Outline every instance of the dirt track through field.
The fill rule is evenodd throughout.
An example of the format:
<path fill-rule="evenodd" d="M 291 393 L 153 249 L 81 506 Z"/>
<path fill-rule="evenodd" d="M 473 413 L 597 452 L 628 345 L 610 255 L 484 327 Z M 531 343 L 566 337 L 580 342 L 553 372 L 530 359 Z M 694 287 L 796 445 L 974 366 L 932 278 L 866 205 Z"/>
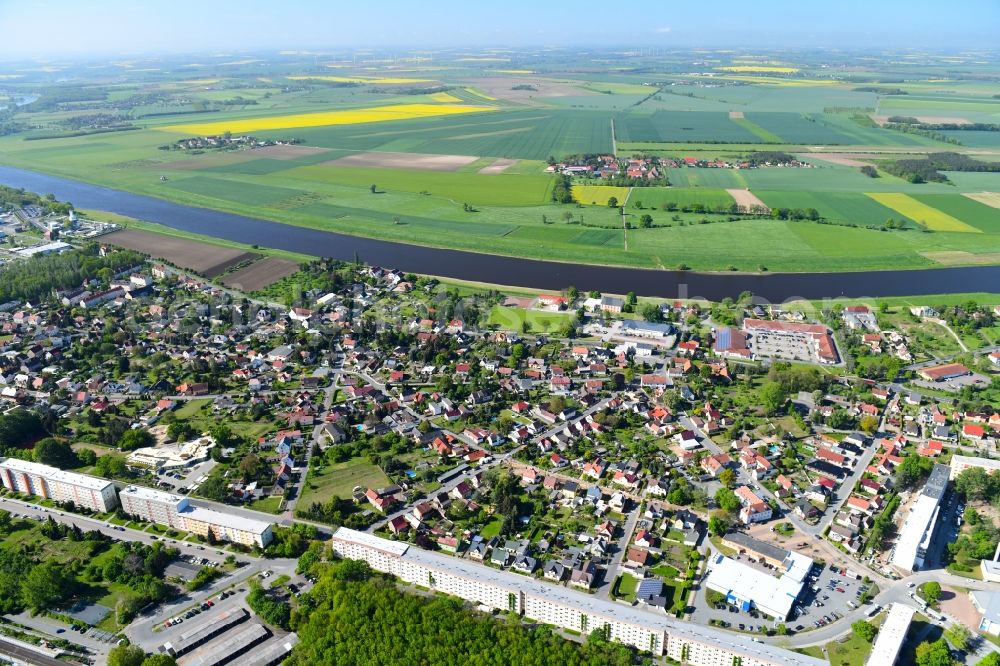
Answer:
<path fill-rule="evenodd" d="M 282 160 L 290 160 L 299 157 L 309 156 L 326 152 L 330 152 L 329 148 L 316 147 L 301 145 L 276 145 L 260 148 L 256 148 L 250 151 L 254 156 Z"/>
<path fill-rule="evenodd" d="M 861 155 L 829 153 L 808 153 L 805 157 L 814 158 L 834 164 L 851 167 L 871 166 L 871 162 L 865 162 L 858 159 Z"/>
<path fill-rule="evenodd" d="M 436 171 L 454 171 L 475 161 L 480 158 L 473 156 L 383 152 L 366 152 L 351 155 L 323 163 L 328 166 L 374 168 L 391 168 Z"/>
<path fill-rule="evenodd" d="M 122 230 L 101 237 L 101 241 L 134 250 L 169 262 L 179 267 L 188 269 L 209 277 L 217 276 L 228 268 L 237 264 L 261 256 L 254 253 L 161 234 L 136 230 Z"/>
<path fill-rule="evenodd" d="M 768 206 L 750 191 L 746 189 L 733 188 L 725 190 L 731 195 L 738 205 L 745 208 L 760 207 L 769 210 Z"/>
<path fill-rule="evenodd" d="M 299 269 L 299 264 L 290 260 L 268 257 L 224 276 L 220 281 L 227 286 L 236 289 L 247 292 L 257 291 L 270 285 L 285 277 L 294 273 Z"/>

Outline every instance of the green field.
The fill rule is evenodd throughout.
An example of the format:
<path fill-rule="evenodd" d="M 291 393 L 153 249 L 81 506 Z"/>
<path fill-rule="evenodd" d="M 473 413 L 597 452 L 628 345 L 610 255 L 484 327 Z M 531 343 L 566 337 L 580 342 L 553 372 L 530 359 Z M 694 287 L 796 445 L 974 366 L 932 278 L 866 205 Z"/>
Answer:
<path fill-rule="evenodd" d="M 362 151 L 368 150 L 485 156 L 541 160 L 553 155 L 593 152 L 611 152 L 610 113 L 582 110 L 547 110 L 496 112 L 447 118 L 429 118 L 362 125 L 347 125 L 297 129 L 294 134 L 308 145 Z M 288 131 L 257 132 L 262 138 L 280 138 L 287 135 Z"/>
<path fill-rule="evenodd" d="M 748 186 L 743 176 L 744 172 L 731 169 L 707 169 L 682 167 L 680 168 L 671 168 L 667 170 L 670 183 L 678 187 L 701 187 L 723 189 L 737 188 L 742 189 Z"/>
<path fill-rule="evenodd" d="M 754 143 L 763 140 L 747 128 L 730 120 L 727 113 L 715 112 L 657 111 L 648 115 L 634 113 L 619 115 L 616 119 L 616 135 L 619 140 L 625 142 L 676 142 L 681 141 L 734 142 Z"/>
<path fill-rule="evenodd" d="M 941 194 L 919 194 L 911 196 L 921 202 L 960 220 L 965 223 L 987 233 L 1000 233 L 1000 210 L 988 206 L 961 195 Z"/>
<path fill-rule="evenodd" d="M 504 307 L 498 305 L 491 309 L 488 324 L 503 329 L 521 332 L 526 321 L 530 327 L 530 330 L 537 333 L 556 333 L 560 327 L 571 319 L 573 315 L 569 313 L 546 312 L 535 310 L 528 310 L 517 308 Z"/>
<path fill-rule="evenodd" d="M 390 190 L 441 197 L 457 201 L 486 205 L 509 206 L 540 205 L 549 200 L 554 177 L 545 175 L 481 175 L 476 173 L 425 171 L 379 168 L 355 168 L 318 165 L 301 167 L 281 174 L 281 178 L 288 178 L 311 183 L 326 183 L 368 189 L 373 183 L 380 192 Z"/>
<path fill-rule="evenodd" d="M 99 86 L 106 102 L 62 103 L 48 110 L 14 114 L 29 130 L 0 137 L 0 162 L 174 201 L 308 227 L 393 241 L 559 261 L 673 269 L 682 264 L 698 270 L 847 271 L 994 263 L 1000 254 L 1000 221 L 995 210 L 961 196 L 963 192 L 1000 192 L 1000 173 L 947 173 L 950 183 L 913 184 L 887 174 L 871 179 L 857 169 L 815 159 L 815 168 L 704 169 L 667 168 L 670 187 L 633 187 L 625 210 L 630 226 L 626 251 L 621 216 L 599 199 L 596 205 L 556 204 L 550 198 L 557 177 L 545 172 L 546 160 L 611 152 L 613 118 L 618 157 L 650 153 L 675 161 L 690 156 L 736 160 L 755 150 L 782 150 L 809 158 L 809 152 L 864 153 L 870 161 L 937 150 L 968 150 L 930 138 L 872 126 L 869 114 L 912 113 L 986 121 L 1000 112 L 994 80 L 1000 69 L 991 61 L 962 63 L 975 75 L 958 80 L 951 76 L 955 63 L 919 64 L 904 58 L 883 69 L 874 61 L 851 64 L 852 80 L 833 79 L 825 61 L 795 62 L 802 72 L 782 77 L 723 72 L 715 67 L 739 66 L 734 53 L 615 57 L 609 61 L 593 60 L 584 69 L 568 55 L 534 55 L 546 66 L 508 63 L 518 74 L 503 74 L 495 61 L 488 65 L 443 54 L 425 55 L 419 63 L 355 66 L 345 62 L 324 73 L 363 81 L 347 85 L 300 78 L 317 75 L 315 62 L 295 58 L 218 70 L 163 64 L 142 72 L 115 67 L 116 84 L 81 71 L 68 79 L 78 86 Z M 260 131 L 256 138 L 290 140 L 321 151 L 177 150 L 169 144 L 186 136 L 162 128 L 375 108 L 386 105 L 451 103 L 484 106 L 490 111 L 389 121 Z M 832 224 L 752 219 L 729 220 L 730 214 L 667 212 L 666 206 L 728 207 L 734 202 L 725 189 L 749 189 L 771 207 L 814 208 Z M 926 213 L 936 210 L 941 218 L 931 232 L 867 230 L 904 216 L 864 193 L 906 195 Z M 67 132 L 64 121 L 95 112 L 119 112 L 122 103 L 140 129 L 36 140 L 26 138 Z M 468 156 L 472 160 L 449 171 L 377 166 L 379 152 Z M 984 160 L 1000 160 L 1000 144 L 990 132 L 951 132 Z M 537 314 L 491 312 L 495 325 L 519 328 L 523 319 L 542 325 Z M 858 89 L 865 82 L 893 79 L 908 94 L 892 96 Z M 41 73 L 24 71 L 25 81 L 8 80 L 6 95 L 39 87 Z M 427 80 L 430 87 L 378 85 L 379 77 Z M 335 159 L 370 151 L 369 166 L 328 164 Z M 497 157 L 520 160 L 499 174 L 481 174 Z M 636 228 L 642 215 L 651 215 L 654 228 Z"/>
<path fill-rule="evenodd" d="M 780 112 L 754 112 L 745 114 L 747 120 L 762 128 L 779 136 L 781 140 L 779 143 L 793 143 L 831 145 L 852 143 L 850 137 L 827 125 L 821 123 L 817 118 L 817 114 L 805 114 Z"/>
<path fill-rule="evenodd" d="M 794 209 L 802 209 L 815 208 L 824 219 L 841 223 L 857 224 L 864 226 L 880 226 L 890 219 L 900 220 L 904 217 L 898 212 L 880 204 L 863 193 L 843 192 L 769 191 L 756 190 L 753 192 L 771 208 L 780 207 Z"/>
<path fill-rule="evenodd" d="M 628 204 L 633 207 L 638 202 L 645 208 L 656 208 L 663 210 L 665 205 L 669 203 L 675 204 L 679 207 L 700 204 L 706 207 L 728 206 L 734 203 L 733 199 L 724 189 L 669 187 L 671 188 L 654 187 L 634 188 Z"/>
<path fill-rule="evenodd" d="M 390 485 L 390 481 L 380 469 L 364 458 L 355 458 L 345 462 L 326 466 L 319 472 L 312 466 L 309 470 L 298 506 L 307 507 L 316 502 L 323 503 L 335 496 L 345 499 L 350 498 L 355 487 L 379 489 Z"/>

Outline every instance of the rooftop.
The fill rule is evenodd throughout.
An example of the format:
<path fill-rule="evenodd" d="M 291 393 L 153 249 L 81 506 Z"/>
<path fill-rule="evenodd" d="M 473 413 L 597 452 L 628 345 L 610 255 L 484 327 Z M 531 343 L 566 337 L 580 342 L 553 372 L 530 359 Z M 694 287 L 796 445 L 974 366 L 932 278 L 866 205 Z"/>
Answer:
<path fill-rule="evenodd" d="M 187 517 L 207 523 L 226 527 L 256 534 L 262 534 L 271 528 L 272 523 L 253 519 L 200 507 L 190 507 L 183 513 Z"/>
<path fill-rule="evenodd" d="M 892 564 L 910 572 L 918 563 L 920 547 L 936 521 L 938 508 L 947 486 L 950 468 L 944 465 L 935 465 L 918 498 L 911 508 L 900 531 Z"/>
<path fill-rule="evenodd" d="M 971 592 L 973 603 L 985 619 L 995 624 L 1000 623 L 1000 594 L 993 592 L 982 590 L 975 590 Z"/>
<path fill-rule="evenodd" d="M 706 580 L 706 585 L 718 590 L 726 590 L 745 600 L 752 600 L 755 605 L 768 614 L 777 613 L 781 615 L 781 621 L 788 617 L 804 583 L 784 574 L 778 578 L 731 558 L 720 555 L 710 562 L 710 572 Z"/>
<path fill-rule="evenodd" d="M 866 664 L 874 666 L 891 666 L 895 663 L 907 633 L 915 609 L 902 603 L 894 603 L 890 609 L 886 619 L 879 630 L 878 635 Z"/>
<path fill-rule="evenodd" d="M 119 496 L 130 497 L 163 504 L 170 504 L 174 505 L 179 509 L 187 502 L 187 498 L 183 496 L 170 493 L 163 491 L 145 487 L 131 485 L 121 491 Z"/>
<path fill-rule="evenodd" d="M 0 467 L 4 467 L 14 471 L 40 476 L 50 480 L 69 484 L 97 491 L 102 491 L 109 486 L 114 485 L 110 481 L 95 477 L 64 471 L 57 468 L 33 462 L 12 458 L 8 458 L 0 462 Z"/>

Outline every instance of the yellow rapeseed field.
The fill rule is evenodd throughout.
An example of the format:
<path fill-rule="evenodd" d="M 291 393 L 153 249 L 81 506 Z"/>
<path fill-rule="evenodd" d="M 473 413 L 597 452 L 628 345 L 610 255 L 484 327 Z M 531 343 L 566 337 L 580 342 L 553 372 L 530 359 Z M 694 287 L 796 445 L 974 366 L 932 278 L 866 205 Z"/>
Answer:
<path fill-rule="evenodd" d="M 719 79 L 766 85 L 774 85 L 780 87 L 801 87 L 824 86 L 831 86 L 840 84 L 840 82 L 832 80 L 814 79 L 794 79 L 784 78 L 762 75 L 758 76 L 738 74 L 720 74 L 713 78 Z"/>
<path fill-rule="evenodd" d="M 795 73 L 801 70 L 796 67 L 758 65 L 757 65 L 738 65 L 719 67 L 715 68 L 722 71 L 733 72 L 752 73 L 756 72 L 763 73 Z"/>
<path fill-rule="evenodd" d="M 909 196 L 902 193 L 866 193 L 868 197 L 916 222 L 926 225 L 928 229 L 935 231 L 950 232 L 963 232 L 982 233 L 979 229 L 966 224 L 958 219 Z"/>
<path fill-rule="evenodd" d="M 375 84 L 399 84 L 422 83 L 431 81 L 431 79 L 391 77 L 329 76 L 324 75 L 319 76 L 291 76 L 286 78 L 293 80 L 317 80 L 342 83 Z"/>
<path fill-rule="evenodd" d="M 626 187 L 622 187 L 601 185 L 572 185 L 572 193 L 574 198 L 579 204 L 592 205 L 607 206 L 608 201 L 611 197 L 615 197 L 618 201 L 618 205 L 624 205 L 628 197 L 630 188 Z"/>
<path fill-rule="evenodd" d="M 336 125 L 370 123 L 480 112 L 495 110 L 491 107 L 470 105 L 405 104 L 378 107 L 278 116 L 272 116 L 200 123 L 195 123 L 165 126 L 155 128 L 160 130 L 199 136 L 219 135 L 228 131 L 237 134 L 255 131 Z"/>

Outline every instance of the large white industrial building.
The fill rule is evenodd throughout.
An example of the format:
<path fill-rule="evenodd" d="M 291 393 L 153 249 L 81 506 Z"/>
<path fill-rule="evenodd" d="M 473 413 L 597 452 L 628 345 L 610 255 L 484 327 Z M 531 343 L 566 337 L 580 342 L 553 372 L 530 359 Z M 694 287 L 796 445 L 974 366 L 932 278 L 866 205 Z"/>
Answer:
<path fill-rule="evenodd" d="M 65 471 L 54 467 L 13 458 L 8 458 L 0 462 L 0 475 L 6 488 L 13 491 L 36 496 L 62 503 L 72 502 L 77 506 L 104 513 L 113 510 L 117 505 L 117 497 L 113 483 L 104 479 Z"/>
<path fill-rule="evenodd" d="M 926 482 L 917 499 L 913 504 L 898 537 L 892 562 L 895 567 L 906 572 L 918 571 L 923 565 L 925 555 L 935 532 L 940 504 L 948 485 L 950 470 L 948 466 L 936 464 Z"/>
<path fill-rule="evenodd" d="M 754 608 L 765 614 L 783 622 L 787 619 L 804 585 L 804 581 L 812 566 L 812 560 L 797 553 L 789 553 L 794 557 L 785 573 L 780 578 L 756 568 L 722 555 L 715 555 L 709 562 L 709 573 L 705 582 L 706 587 L 725 595 L 728 603 L 747 611 Z"/>
<path fill-rule="evenodd" d="M 671 619 L 661 614 L 602 600 L 587 594 L 504 571 L 493 569 L 462 559 L 421 549 L 342 527 L 332 536 L 332 548 L 339 557 L 366 561 L 373 569 L 392 574 L 403 581 L 424 586 L 496 609 L 515 613 L 545 623 L 586 634 L 598 628 L 607 627 L 610 638 L 659 656 L 666 654 L 673 660 L 697 666 L 731 666 L 735 663 L 745 666 L 822 666 L 824 661 L 753 641 L 749 638 Z"/>
<path fill-rule="evenodd" d="M 272 524 L 210 509 L 191 506 L 187 497 L 139 486 L 130 486 L 120 492 L 121 505 L 125 512 L 136 517 L 180 530 L 191 532 L 206 537 L 210 531 L 215 539 L 264 548 L 273 538 Z"/>

